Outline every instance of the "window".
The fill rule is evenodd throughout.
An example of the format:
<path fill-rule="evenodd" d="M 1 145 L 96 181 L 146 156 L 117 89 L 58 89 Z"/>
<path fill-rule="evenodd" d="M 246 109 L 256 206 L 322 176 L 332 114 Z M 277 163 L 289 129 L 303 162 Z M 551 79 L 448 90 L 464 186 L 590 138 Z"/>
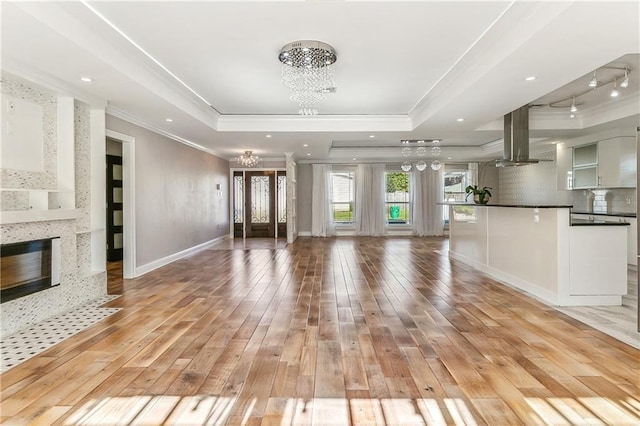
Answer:
<path fill-rule="evenodd" d="M 465 202 L 466 198 L 465 188 L 471 184 L 471 178 L 470 171 L 465 168 L 455 168 L 455 166 L 448 168 L 445 165 L 444 182 L 444 202 Z M 443 206 L 445 223 L 449 222 L 449 206 Z"/>
<path fill-rule="evenodd" d="M 349 224 L 353 223 L 354 200 L 354 179 L 355 173 L 352 171 L 342 171 L 340 172 L 331 172 L 330 178 L 333 219 L 336 224 Z"/>
<path fill-rule="evenodd" d="M 385 172 L 385 181 L 386 185 L 385 196 L 385 200 L 386 220 L 388 224 L 406 224 L 410 222 L 410 205 L 409 182 L 409 174 L 406 172 L 394 172 Z"/>

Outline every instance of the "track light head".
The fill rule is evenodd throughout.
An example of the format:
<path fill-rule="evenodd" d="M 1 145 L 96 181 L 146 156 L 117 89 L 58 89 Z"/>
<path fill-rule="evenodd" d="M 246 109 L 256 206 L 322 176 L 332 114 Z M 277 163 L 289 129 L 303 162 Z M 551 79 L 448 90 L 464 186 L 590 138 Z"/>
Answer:
<path fill-rule="evenodd" d="M 588 87 L 595 88 L 598 86 L 598 81 L 596 76 L 596 72 L 595 70 L 592 79 L 589 81 L 588 86 Z"/>
<path fill-rule="evenodd" d="M 614 87 L 611 92 L 610 95 L 612 97 L 618 97 L 619 95 L 619 93 L 617 89 L 617 82 L 618 81 L 614 80 Z"/>
<path fill-rule="evenodd" d="M 621 88 L 627 88 L 629 84 L 628 71 L 629 70 L 625 68 L 624 78 L 620 85 Z"/>

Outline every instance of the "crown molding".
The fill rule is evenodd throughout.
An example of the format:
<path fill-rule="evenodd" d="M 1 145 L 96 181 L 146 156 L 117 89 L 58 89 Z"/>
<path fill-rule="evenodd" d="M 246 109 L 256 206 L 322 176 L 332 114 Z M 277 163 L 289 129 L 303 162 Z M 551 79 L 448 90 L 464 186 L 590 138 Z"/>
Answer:
<path fill-rule="evenodd" d="M 156 125 L 112 105 L 108 105 L 106 109 L 106 113 L 113 116 L 146 129 L 160 135 L 171 139 L 175 141 L 223 159 L 227 159 L 214 150 L 203 146 L 165 130 Z"/>
<path fill-rule="evenodd" d="M 406 115 L 356 115 L 346 116 L 328 115 L 306 116 L 278 115 L 266 115 L 262 116 L 252 115 L 222 115 L 218 120 L 217 131 L 240 132 L 338 132 L 342 131 L 365 132 L 404 131 L 410 131 L 414 129 L 410 118 Z"/>

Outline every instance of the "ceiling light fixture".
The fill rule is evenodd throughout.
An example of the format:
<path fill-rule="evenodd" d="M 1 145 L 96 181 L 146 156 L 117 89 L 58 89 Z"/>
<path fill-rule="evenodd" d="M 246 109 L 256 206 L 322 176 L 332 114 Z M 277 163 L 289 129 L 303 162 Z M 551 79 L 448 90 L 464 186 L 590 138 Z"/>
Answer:
<path fill-rule="evenodd" d="M 425 170 L 427 168 L 427 164 L 426 162 L 421 160 L 415 164 L 416 169 L 421 172 Z"/>
<path fill-rule="evenodd" d="M 629 84 L 628 71 L 629 70 L 625 68 L 624 74 L 624 78 L 620 85 L 621 88 L 627 88 Z"/>
<path fill-rule="evenodd" d="M 81 77 L 81 81 L 89 83 L 93 81 L 93 79 L 89 77 Z"/>
<path fill-rule="evenodd" d="M 245 167 L 253 167 L 257 165 L 261 158 L 253 154 L 251 150 L 248 150 L 238 157 L 237 158 L 237 163 Z"/>
<path fill-rule="evenodd" d="M 440 141 L 441 140 L 435 140 L 432 142 L 431 155 L 438 157 L 441 154 Z"/>
<path fill-rule="evenodd" d="M 168 122 L 173 122 L 173 119 L 171 118 L 166 118 L 165 121 Z"/>
<path fill-rule="evenodd" d="M 406 162 L 406 161 L 401 164 L 401 169 L 405 172 L 409 172 L 411 170 L 412 166 L 410 162 Z"/>
<path fill-rule="evenodd" d="M 369 135 L 369 138 L 375 138 L 375 135 Z"/>
<path fill-rule="evenodd" d="M 571 106 L 570 107 L 570 112 L 572 113 L 576 113 L 578 111 L 577 107 L 575 103 L 575 97 L 573 97 Z"/>
<path fill-rule="evenodd" d="M 436 160 L 434 160 L 431 164 L 431 166 L 432 170 L 437 171 L 442 167 L 442 163 L 440 161 Z"/>
<path fill-rule="evenodd" d="M 617 97 L 619 96 L 619 92 L 617 88 L 617 82 L 614 78 L 614 86 L 611 92 L 610 91 L 610 96 L 613 97 Z"/>
<path fill-rule="evenodd" d="M 270 138 L 273 136 L 270 134 L 266 134 L 265 136 L 266 138 Z"/>
<path fill-rule="evenodd" d="M 282 82 L 285 87 L 289 88 L 291 101 L 298 103 L 300 115 L 318 115 L 316 107 L 318 103 L 326 99 L 326 93 L 335 91 L 334 82 L 334 69 L 333 65 L 337 59 L 336 53 L 332 46 L 319 41 L 307 40 L 302 40 L 289 43 L 282 48 L 279 55 L 279 59 L 282 64 Z"/>
<path fill-rule="evenodd" d="M 536 80 L 536 76 L 529 76 L 525 78 L 525 81 L 532 81 Z"/>
<path fill-rule="evenodd" d="M 618 88 L 623 88 L 623 83 L 626 81 L 625 89 L 629 85 L 629 81 L 628 77 L 631 72 L 631 68 L 627 66 L 622 67 L 614 66 L 603 66 L 596 70 L 588 84 L 588 88 L 572 94 L 547 104 L 533 104 L 529 106 L 532 107 L 569 108 L 570 116 L 573 120 L 578 112 L 578 106 L 585 104 L 578 101 L 580 97 L 592 92 L 597 89 L 613 83 L 613 88 L 609 95 L 612 97 L 617 97 L 621 94 Z M 597 80 L 597 72 L 604 70 L 613 70 L 618 72 L 616 74 L 602 80 Z M 619 86 L 617 83 L 618 79 L 623 79 Z"/>
<path fill-rule="evenodd" d="M 464 120 L 464 118 L 457 118 L 456 121 L 459 122 L 463 122 Z"/>

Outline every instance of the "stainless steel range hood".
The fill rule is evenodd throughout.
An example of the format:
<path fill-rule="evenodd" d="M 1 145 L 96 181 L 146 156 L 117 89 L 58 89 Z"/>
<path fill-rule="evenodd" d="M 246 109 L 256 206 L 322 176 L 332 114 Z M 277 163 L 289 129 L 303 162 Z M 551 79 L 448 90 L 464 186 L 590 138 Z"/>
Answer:
<path fill-rule="evenodd" d="M 538 163 L 540 160 L 529 158 L 529 107 L 526 105 L 518 109 L 509 113 L 504 116 L 504 138 L 503 159 L 496 161 L 496 167 L 506 167 L 527 165 Z"/>

